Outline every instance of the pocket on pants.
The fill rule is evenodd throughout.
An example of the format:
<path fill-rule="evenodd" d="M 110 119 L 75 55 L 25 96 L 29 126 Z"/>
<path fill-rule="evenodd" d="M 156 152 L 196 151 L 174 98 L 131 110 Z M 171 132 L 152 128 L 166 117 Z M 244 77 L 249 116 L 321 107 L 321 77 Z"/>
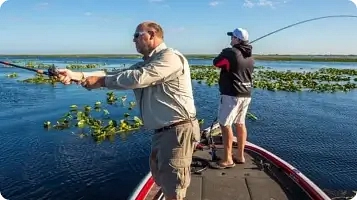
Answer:
<path fill-rule="evenodd" d="M 191 179 L 190 177 L 191 173 L 190 175 L 190 169 L 187 167 L 183 167 L 185 168 L 181 168 L 177 170 L 177 177 L 179 181 L 179 186 L 181 186 L 176 188 L 178 189 L 184 189 L 189 187 Z"/>
<path fill-rule="evenodd" d="M 184 134 L 185 130 L 182 130 L 184 129 L 180 127 L 176 127 L 174 131 L 175 131 L 175 137 L 178 147 L 183 147 L 185 142 L 186 142 L 187 138 L 186 140 L 187 134 Z"/>
<path fill-rule="evenodd" d="M 176 148 L 172 149 L 172 156 L 169 161 L 169 165 L 174 168 L 177 169 L 181 168 L 188 167 L 191 165 L 192 159 L 192 153 L 189 153 L 192 151 L 189 151 L 183 148 Z"/>

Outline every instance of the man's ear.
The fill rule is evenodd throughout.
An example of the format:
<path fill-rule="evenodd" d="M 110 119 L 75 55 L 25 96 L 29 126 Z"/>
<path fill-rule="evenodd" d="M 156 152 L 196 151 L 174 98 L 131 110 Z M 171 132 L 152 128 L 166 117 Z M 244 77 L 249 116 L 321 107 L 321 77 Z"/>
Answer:
<path fill-rule="evenodd" d="M 150 39 L 151 41 L 154 37 L 154 32 L 152 31 L 148 31 L 148 32 L 150 36 L 149 40 Z"/>

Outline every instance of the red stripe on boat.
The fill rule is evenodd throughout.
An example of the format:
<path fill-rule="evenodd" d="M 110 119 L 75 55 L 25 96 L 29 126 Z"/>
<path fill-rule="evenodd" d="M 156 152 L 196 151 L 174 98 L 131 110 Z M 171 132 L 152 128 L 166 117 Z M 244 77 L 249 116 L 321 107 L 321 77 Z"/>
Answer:
<path fill-rule="evenodd" d="M 296 171 L 291 168 L 284 163 L 279 159 L 276 158 L 277 156 L 266 150 L 260 147 L 254 147 L 257 145 L 251 144 L 246 144 L 245 148 L 256 152 L 260 154 L 281 168 L 291 176 L 293 176 L 292 179 L 295 180 L 300 187 L 307 192 L 310 197 L 315 200 L 323 200 L 330 199 L 329 197 L 324 195 L 319 192 L 301 176 L 302 175 L 304 175 L 296 169 Z M 298 173 L 302 174 L 300 176 Z"/>
<path fill-rule="evenodd" d="M 150 177 L 140 191 L 136 198 L 136 200 L 144 200 L 150 191 L 154 183 L 154 180 L 152 176 L 150 176 Z"/>

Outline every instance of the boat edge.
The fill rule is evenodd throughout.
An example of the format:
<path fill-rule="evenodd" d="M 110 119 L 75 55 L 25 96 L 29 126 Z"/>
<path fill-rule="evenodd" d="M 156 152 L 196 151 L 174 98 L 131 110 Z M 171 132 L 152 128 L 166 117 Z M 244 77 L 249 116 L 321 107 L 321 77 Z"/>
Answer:
<path fill-rule="evenodd" d="M 150 171 L 149 171 L 136 187 L 134 191 L 130 196 L 128 199 L 129 200 L 144 200 L 153 186 L 154 184 L 154 180 Z"/>
<path fill-rule="evenodd" d="M 247 149 L 255 152 L 266 158 L 268 160 L 275 165 L 283 169 L 286 174 L 287 172 L 290 178 L 303 190 L 312 198 L 310 199 L 319 200 L 331 200 L 331 198 L 319 187 L 299 170 L 298 169 L 287 162 L 273 153 L 263 148 L 252 143 L 247 141 L 245 147 L 245 149 Z"/>

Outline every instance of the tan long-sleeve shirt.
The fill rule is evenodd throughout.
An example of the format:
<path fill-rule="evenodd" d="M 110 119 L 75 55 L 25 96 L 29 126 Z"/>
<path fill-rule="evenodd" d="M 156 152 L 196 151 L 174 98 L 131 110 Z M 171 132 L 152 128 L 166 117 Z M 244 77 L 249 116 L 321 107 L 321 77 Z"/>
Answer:
<path fill-rule="evenodd" d="M 140 108 L 141 116 L 145 127 L 151 129 L 158 129 L 178 121 L 196 117 L 196 109 L 194 103 L 189 65 L 187 59 L 178 51 L 168 47 L 163 43 L 151 52 L 148 58 L 141 62 L 136 63 L 127 70 L 110 75 L 106 73 L 105 82 L 105 86 L 109 89 L 133 89 L 136 98 L 137 104 Z M 84 76 L 103 75 L 102 72 L 88 72 Z"/>

